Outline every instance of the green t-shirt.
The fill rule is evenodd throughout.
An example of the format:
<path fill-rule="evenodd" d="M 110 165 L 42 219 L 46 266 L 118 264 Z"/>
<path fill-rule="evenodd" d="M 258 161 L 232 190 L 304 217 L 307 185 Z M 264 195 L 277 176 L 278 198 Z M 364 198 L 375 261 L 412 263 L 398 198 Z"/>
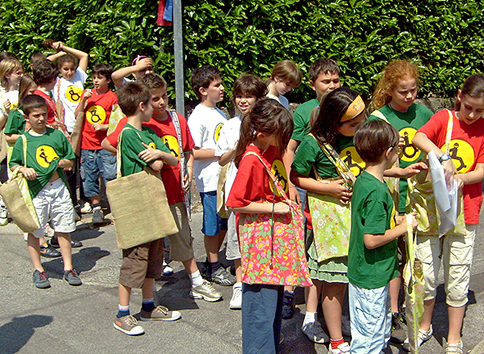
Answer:
<path fill-rule="evenodd" d="M 416 162 L 422 157 L 420 151 L 412 145 L 412 141 L 418 129 L 428 122 L 428 121 L 433 114 L 433 112 L 423 105 L 413 103 L 406 112 L 399 112 L 394 110 L 387 104 L 378 110 L 386 119 L 390 123 L 399 131 L 400 136 L 403 136 L 405 142 L 402 151 L 402 155 L 399 161 L 399 166 L 404 168 Z M 399 188 L 400 197 L 399 198 L 399 212 L 404 214 L 407 196 L 407 179 L 400 179 Z M 373 112 L 369 117 L 368 121 L 382 118 L 377 113 Z"/>
<path fill-rule="evenodd" d="M 306 135 L 303 139 L 297 151 L 291 168 L 296 172 L 302 175 L 315 178 L 313 165 L 322 179 L 339 177 L 336 166 L 332 163 L 321 149 L 312 135 Z M 333 148 L 339 153 L 341 158 L 357 177 L 363 170 L 364 164 L 354 148 L 353 137 L 347 137 L 342 135 L 338 135 L 337 142 Z"/>
<path fill-rule="evenodd" d="M 142 142 L 152 147 L 152 148 L 160 150 L 164 152 L 171 153 L 170 151 L 162 141 L 151 128 L 142 126 L 142 132 L 129 124 L 127 124 L 121 133 L 121 171 L 122 177 L 136 173 L 141 172 L 148 164 L 138 157 L 138 154 L 146 149 L 142 144 Z"/>
<path fill-rule="evenodd" d="M 7 122 L 6 124 L 4 133 L 7 134 L 23 134 L 25 131 L 26 121 L 23 115 L 23 112 L 19 109 L 15 109 L 11 111 L 10 111 Z"/>
<path fill-rule="evenodd" d="M 37 172 L 38 176 L 35 180 L 27 181 L 32 199 L 36 196 L 49 181 L 56 170 L 61 178 L 67 186 L 66 178 L 63 169 L 58 168 L 58 162 L 62 159 L 74 160 L 75 156 L 70 143 L 61 131 L 47 127 L 46 132 L 40 136 L 32 135 L 30 131 L 23 134 L 27 139 L 27 161 L 26 166 L 33 169 Z M 24 165 L 23 139 L 19 138 L 14 145 L 9 167 L 17 165 L 25 166 Z"/>
<path fill-rule="evenodd" d="M 395 210 L 392 198 L 385 183 L 379 180 L 365 170 L 356 180 L 353 190 L 352 200 L 351 227 L 348 261 L 348 279 L 352 284 L 365 289 L 375 289 L 385 286 L 398 275 L 397 248 L 397 239 L 375 249 L 366 248 L 364 242 L 364 234 L 382 235 L 389 229 L 395 227 Z"/>
<path fill-rule="evenodd" d="M 311 113 L 312 113 L 313 109 L 319 105 L 319 101 L 317 99 L 313 99 L 306 102 L 297 107 L 293 114 L 294 122 L 294 128 L 293 133 L 291 139 L 301 142 L 305 136 L 310 132 L 310 125 L 309 125 Z"/>

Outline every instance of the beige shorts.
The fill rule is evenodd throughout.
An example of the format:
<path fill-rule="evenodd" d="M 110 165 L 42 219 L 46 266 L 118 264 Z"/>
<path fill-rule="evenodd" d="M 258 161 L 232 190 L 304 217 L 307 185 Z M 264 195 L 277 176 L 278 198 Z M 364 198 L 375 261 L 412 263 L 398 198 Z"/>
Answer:
<path fill-rule="evenodd" d="M 188 260 L 194 257 L 193 246 L 193 240 L 187 212 L 184 203 L 179 203 L 170 205 L 170 208 L 178 228 L 179 232 L 173 235 L 168 236 L 169 240 L 170 259 L 183 262 Z"/>
<path fill-rule="evenodd" d="M 72 203 L 70 193 L 68 189 L 61 178 L 59 178 L 52 182 L 48 182 L 40 192 L 34 197 L 32 201 L 38 217 L 41 228 L 31 233 L 37 238 L 43 237 L 45 224 L 49 222 L 55 232 L 65 233 L 69 233 L 76 230 L 75 213 Z"/>
<path fill-rule="evenodd" d="M 436 290 L 438 285 L 438 277 L 441 261 L 444 267 L 444 284 L 446 295 L 446 303 L 453 307 L 460 307 L 465 305 L 468 300 L 467 296 L 469 287 L 471 266 L 472 262 L 475 236 L 478 225 L 474 225 L 466 224 L 467 233 L 466 236 L 460 235 L 448 234 L 441 238 L 437 236 L 419 236 L 417 241 L 416 256 L 418 260 L 422 261 L 425 285 L 425 300 L 430 300 L 436 298 Z"/>
<path fill-rule="evenodd" d="M 151 278 L 155 279 L 161 276 L 163 267 L 163 238 L 137 246 L 123 250 L 123 258 L 120 272 L 119 283 L 127 287 L 134 288 L 140 288 L 143 286 L 145 278 Z"/>

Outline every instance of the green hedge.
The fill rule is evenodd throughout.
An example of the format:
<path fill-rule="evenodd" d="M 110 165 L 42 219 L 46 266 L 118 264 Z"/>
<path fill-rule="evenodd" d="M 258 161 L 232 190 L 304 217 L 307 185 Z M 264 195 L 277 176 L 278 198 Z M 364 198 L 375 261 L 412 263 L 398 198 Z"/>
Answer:
<path fill-rule="evenodd" d="M 421 67 L 422 77 L 421 95 L 453 96 L 465 78 L 471 74 L 483 71 L 484 33 L 484 16 L 480 0 L 461 2 L 442 0 L 429 0 L 422 2 L 371 0 L 334 0 L 330 1 L 278 0 L 263 2 L 259 0 L 209 1 L 188 0 L 183 2 L 184 48 L 187 98 L 194 98 L 189 85 L 189 73 L 193 68 L 208 64 L 221 68 L 228 93 L 237 75 L 247 70 L 267 79 L 273 65 L 281 59 L 292 59 L 299 65 L 305 76 L 304 83 L 291 94 L 290 101 L 301 102 L 313 97 L 314 93 L 308 86 L 307 71 L 312 61 L 322 56 L 334 58 L 341 65 L 344 84 L 360 91 L 368 99 L 381 71 L 389 61 L 402 58 L 413 59 Z M 153 57 L 156 69 L 174 86 L 173 28 L 155 26 L 158 1 L 127 0 L 123 1 L 105 0 L 3 0 L 0 6 L 0 51 L 11 51 L 19 55 L 26 65 L 31 54 L 36 51 L 46 51 L 41 42 L 47 38 L 64 41 L 68 45 L 91 53 L 91 64 L 101 61 L 110 63 L 116 68 L 128 65 L 136 54 L 145 54 Z M 172 88 L 169 96 L 175 96 Z"/>

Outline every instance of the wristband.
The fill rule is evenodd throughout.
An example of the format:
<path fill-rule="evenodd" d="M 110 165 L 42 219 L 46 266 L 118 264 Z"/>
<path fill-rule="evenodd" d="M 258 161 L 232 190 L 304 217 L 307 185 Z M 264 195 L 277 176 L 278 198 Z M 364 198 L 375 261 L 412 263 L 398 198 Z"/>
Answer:
<path fill-rule="evenodd" d="M 438 159 L 439 162 L 442 163 L 444 161 L 450 160 L 452 158 L 449 155 L 444 153 L 444 154 L 441 155 Z"/>

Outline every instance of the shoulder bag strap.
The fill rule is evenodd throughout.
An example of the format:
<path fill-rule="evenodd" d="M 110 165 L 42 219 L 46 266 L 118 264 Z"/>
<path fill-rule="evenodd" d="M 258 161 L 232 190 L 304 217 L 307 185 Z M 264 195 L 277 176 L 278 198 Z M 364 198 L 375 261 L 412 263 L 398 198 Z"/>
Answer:
<path fill-rule="evenodd" d="M 449 155 L 450 147 L 450 143 L 452 134 L 453 126 L 453 116 L 452 111 L 448 110 L 448 116 L 449 116 L 448 120 L 446 136 L 445 145 L 445 154 Z"/>

